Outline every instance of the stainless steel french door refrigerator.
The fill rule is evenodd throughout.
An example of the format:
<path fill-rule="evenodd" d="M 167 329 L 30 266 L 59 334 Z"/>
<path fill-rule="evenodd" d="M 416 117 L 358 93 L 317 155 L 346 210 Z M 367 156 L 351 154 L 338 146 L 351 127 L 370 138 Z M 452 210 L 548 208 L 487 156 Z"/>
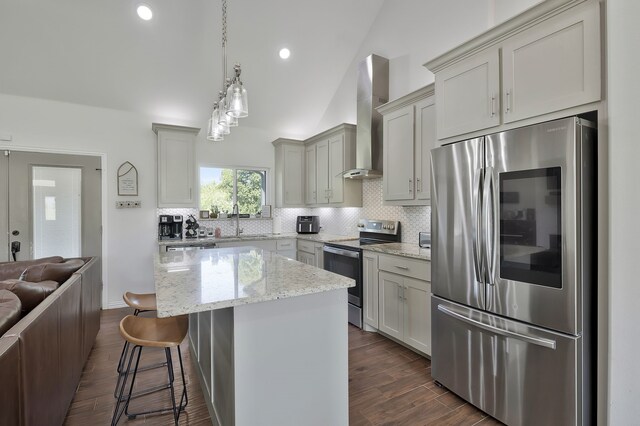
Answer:
<path fill-rule="evenodd" d="M 594 416 L 594 335 L 595 222 L 595 127 L 589 122 L 576 116 L 447 145 L 432 150 L 432 376 L 444 386 L 489 414 L 510 425 L 561 425 L 590 424 Z"/>

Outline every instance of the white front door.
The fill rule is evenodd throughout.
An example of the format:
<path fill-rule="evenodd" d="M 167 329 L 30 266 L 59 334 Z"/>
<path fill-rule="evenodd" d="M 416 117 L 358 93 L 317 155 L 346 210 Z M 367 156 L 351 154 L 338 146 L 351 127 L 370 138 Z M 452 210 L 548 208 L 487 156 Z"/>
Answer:
<path fill-rule="evenodd" d="M 12 151 L 2 153 L 0 165 L 0 205 L 7 207 L 0 214 L 0 261 L 25 260 L 56 255 L 66 257 L 101 256 L 101 161 L 100 157 Z"/>

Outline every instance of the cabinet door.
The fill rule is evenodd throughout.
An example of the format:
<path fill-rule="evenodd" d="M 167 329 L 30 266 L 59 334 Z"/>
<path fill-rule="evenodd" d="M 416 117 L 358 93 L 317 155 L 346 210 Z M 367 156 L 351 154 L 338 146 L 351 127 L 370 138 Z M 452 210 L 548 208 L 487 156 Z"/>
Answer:
<path fill-rule="evenodd" d="M 329 142 L 327 140 L 316 143 L 316 184 L 317 188 L 316 201 L 319 204 L 325 204 L 329 202 L 329 174 L 328 176 L 329 168 Z"/>
<path fill-rule="evenodd" d="M 304 204 L 303 191 L 303 186 L 304 148 L 301 146 L 285 146 L 284 151 L 284 178 L 283 182 L 284 190 L 284 205 L 300 205 Z"/>
<path fill-rule="evenodd" d="M 344 152 L 345 148 L 344 135 L 342 134 L 332 137 L 329 141 L 329 171 L 329 203 L 342 203 L 344 198 L 344 183 L 343 172 L 345 171 L 344 166 Z"/>
<path fill-rule="evenodd" d="M 374 328 L 378 328 L 378 308 L 379 294 L 378 271 L 378 255 L 367 252 L 363 252 L 363 311 L 364 323 Z"/>
<path fill-rule="evenodd" d="M 584 104 L 601 100 L 599 6 L 597 0 L 580 5 L 541 23 L 506 40 L 503 45 L 503 78 L 504 104 L 503 115 L 505 123 L 511 122 Z"/>
<path fill-rule="evenodd" d="M 305 148 L 305 204 L 317 204 L 317 188 L 316 181 L 317 177 L 316 166 L 316 145 L 312 145 Z"/>
<path fill-rule="evenodd" d="M 194 185 L 195 170 L 194 166 L 195 158 L 194 154 L 195 142 L 193 134 L 174 131 L 160 130 L 158 134 L 158 207 L 196 207 Z"/>
<path fill-rule="evenodd" d="M 315 265 L 317 268 L 324 269 L 324 263 L 323 244 L 321 243 L 316 243 L 314 247 L 315 259 Z"/>
<path fill-rule="evenodd" d="M 442 139 L 500 125 L 499 102 L 499 49 L 495 47 L 472 56 L 456 64 L 437 73 L 435 77 L 435 87 L 437 111 L 437 138 Z"/>
<path fill-rule="evenodd" d="M 294 260 L 297 260 L 297 254 L 296 250 L 284 250 L 282 251 L 277 251 L 277 254 Z"/>
<path fill-rule="evenodd" d="M 297 253 L 297 259 L 298 261 L 306 264 L 311 266 L 315 266 L 315 256 L 312 254 L 307 253 L 299 251 Z"/>
<path fill-rule="evenodd" d="M 416 119 L 415 124 L 415 150 L 415 173 L 416 199 L 425 200 L 430 200 L 431 149 L 436 147 L 436 119 L 435 100 L 433 96 L 418 102 L 415 106 Z"/>
<path fill-rule="evenodd" d="M 414 146 L 414 106 L 410 105 L 395 111 L 391 112 L 383 117 L 383 194 L 384 200 L 414 200 L 414 172 L 413 168 Z"/>
<path fill-rule="evenodd" d="M 403 341 L 409 345 L 429 355 L 431 354 L 431 332 L 430 299 L 431 287 L 429 282 L 409 278 L 405 278 L 403 295 L 404 303 L 404 337 Z"/>
<path fill-rule="evenodd" d="M 379 330 L 395 338 L 402 340 L 404 323 L 403 307 L 401 295 L 403 288 L 403 283 L 404 279 L 402 277 L 384 272 L 379 272 Z"/>

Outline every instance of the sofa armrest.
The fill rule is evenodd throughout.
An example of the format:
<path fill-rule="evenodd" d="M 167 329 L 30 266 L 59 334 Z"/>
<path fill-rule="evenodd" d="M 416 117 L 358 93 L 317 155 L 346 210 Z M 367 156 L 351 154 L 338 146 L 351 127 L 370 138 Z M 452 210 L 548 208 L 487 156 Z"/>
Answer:
<path fill-rule="evenodd" d="M 43 263 L 27 267 L 22 273 L 19 278 L 20 280 L 37 283 L 43 281 L 55 281 L 61 285 L 70 278 L 72 274 L 79 270 L 85 263 L 82 259 L 70 259 L 57 263 Z"/>
<path fill-rule="evenodd" d="M 21 398 L 20 354 L 18 337 L 12 336 L 0 338 L 0 369 L 0 425 L 17 425 L 21 424 L 20 414 Z"/>
<path fill-rule="evenodd" d="M 13 262 L 0 262 L 0 281 L 8 279 L 18 279 L 20 276 L 28 267 L 44 263 L 61 263 L 64 259 L 59 256 L 48 257 L 39 259 L 29 260 Z"/>
<path fill-rule="evenodd" d="M 44 281 L 35 283 L 13 279 L 0 281 L 0 290 L 8 290 L 15 294 L 20 299 L 22 306 L 22 316 L 26 315 L 43 301 L 59 287 L 58 283 L 54 281 Z"/>

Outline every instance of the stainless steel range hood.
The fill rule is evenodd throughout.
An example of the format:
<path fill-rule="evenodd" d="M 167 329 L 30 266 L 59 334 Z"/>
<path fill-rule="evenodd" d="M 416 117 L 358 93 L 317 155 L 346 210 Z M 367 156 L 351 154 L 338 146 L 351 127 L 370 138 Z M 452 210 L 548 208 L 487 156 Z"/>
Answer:
<path fill-rule="evenodd" d="M 375 108 L 388 101 L 389 81 L 389 66 L 388 59 L 372 54 L 359 63 L 358 68 L 357 95 L 357 124 L 356 147 L 356 168 L 344 172 L 342 177 L 353 179 L 378 178 L 382 176 L 383 164 L 383 155 L 382 116 Z"/>

